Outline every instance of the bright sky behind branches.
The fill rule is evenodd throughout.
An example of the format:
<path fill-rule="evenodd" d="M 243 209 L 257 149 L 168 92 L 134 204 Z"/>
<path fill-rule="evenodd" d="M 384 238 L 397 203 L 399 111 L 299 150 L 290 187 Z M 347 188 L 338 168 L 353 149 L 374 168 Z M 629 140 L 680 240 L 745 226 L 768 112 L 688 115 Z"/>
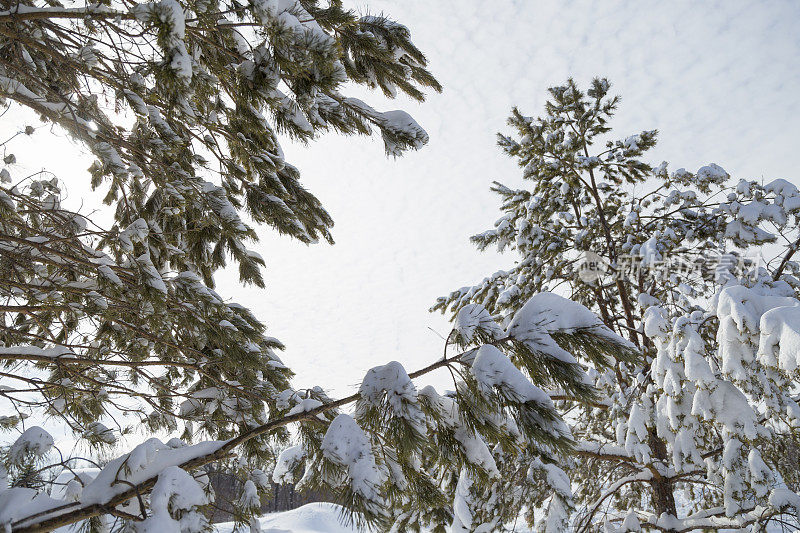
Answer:
<path fill-rule="evenodd" d="M 673 170 L 717 162 L 737 178 L 770 180 L 781 176 L 800 185 L 800 2 L 507 1 L 371 0 L 370 11 L 388 14 L 410 27 L 415 43 L 428 54 L 432 70 L 445 89 L 418 106 L 404 101 L 384 103 L 380 109 L 406 108 L 432 136 L 429 146 L 395 161 L 384 158 L 380 139 L 357 139 L 328 136 L 308 147 L 286 146 L 287 158 L 300 166 L 306 185 L 319 196 L 334 217 L 336 246 L 307 246 L 267 235 L 257 247 L 267 262 L 267 291 L 224 289 L 266 321 L 272 334 L 288 344 L 284 359 L 298 374 L 295 386 L 322 385 L 338 395 L 350 393 L 369 367 L 398 359 L 411 371 L 439 357 L 444 343 L 428 327 L 446 335 L 449 328 L 443 317 L 426 312 L 435 298 L 511 264 L 512 259 L 477 252 L 468 241 L 469 235 L 489 229 L 499 215 L 497 199 L 487 190 L 492 179 L 519 185 L 521 171 L 495 147 L 495 132 L 506 131 L 505 120 L 514 104 L 528 115 L 540 115 L 547 88 L 573 75 L 584 87 L 594 74 L 608 77 L 623 99 L 614 130 L 621 137 L 657 127 L 661 143 L 652 153 L 652 163 L 668 160 Z"/>
<path fill-rule="evenodd" d="M 738 178 L 771 180 L 780 177 L 800 185 L 800 1 L 715 2 L 583 1 L 372 0 L 367 3 L 372 13 L 383 12 L 409 26 L 416 44 L 428 54 L 431 69 L 445 88 L 421 105 L 402 100 L 391 102 L 363 91 L 362 98 L 383 110 L 401 108 L 409 111 L 430 134 L 430 145 L 395 161 L 384 157 L 381 138 L 346 138 L 331 134 L 306 147 L 285 141 L 286 159 L 300 167 L 305 185 L 318 196 L 334 217 L 336 245 L 305 246 L 261 229 L 262 240 L 254 247 L 267 261 L 267 290 L 239 287 L 235 274 L 219 276 L 220 292 L 251 308 L 288 347 L 282 358 L 297 374 L 295 387 L 321 385 L 335 395 L 349 394 L 370 367 L 398 359 L 410 372 L 440 357 L 444 343 L 433 330 L 445 336 L 449 329 L 446 319 L 426 312 L 435 298 L 511 264 L 512 259 L 477 252 L 467 238 L 490 227 L 499 214 L 497 200 L 488 190 L 492 179 L 519 186 L 520 170 L 495 147 L 495 132 L 506 131 L 505 120 L 514 104 L 533 117 L 541 113 L 547 88 L 573 75 L 583 87 L 595 75 L 607 76 L 623 99 L 614 128 L 619 138 L 657 127 L 661 140 L 649 161 L 692 170 L 713 161 Z M 71 203 L 79 201 L 88 182 L 88 158 L 75 157 L 69 142 L 41 131 L 33 153 L 17 155 L 30 168 L 41 164 L 66 181 Z M 10 114 L 3 119 L 3 132 L 18 125 Z"/>

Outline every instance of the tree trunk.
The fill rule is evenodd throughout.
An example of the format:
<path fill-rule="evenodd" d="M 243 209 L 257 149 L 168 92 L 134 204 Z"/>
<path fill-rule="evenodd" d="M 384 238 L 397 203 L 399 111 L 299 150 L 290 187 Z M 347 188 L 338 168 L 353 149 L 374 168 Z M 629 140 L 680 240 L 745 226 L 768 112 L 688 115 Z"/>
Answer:
<path fill-rule="evenodd" d="M 651 484 L 653 489 L 652 500 L 656 517 L 661 516 L 664 512 L 677 518 L 677 512 L 671 479 L 659 476 L 652 479 Z M 666 466 L 667 463 L 667 450 L 665 444 L 656 434 L 654 429 L 650 428 L 648 431 L 649 435 L 649 446 L 654 458 Z M 670 532 L 675 530 L 664 530 Z"/>

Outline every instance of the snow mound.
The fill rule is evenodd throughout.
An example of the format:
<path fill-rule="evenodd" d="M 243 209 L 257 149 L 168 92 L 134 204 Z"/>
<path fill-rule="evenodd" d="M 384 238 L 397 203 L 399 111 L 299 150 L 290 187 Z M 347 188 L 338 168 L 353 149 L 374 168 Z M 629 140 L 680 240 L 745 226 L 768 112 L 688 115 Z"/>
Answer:
<path fill-rule="evenodd" d="M 267 514 L 260 519 L 262 533 L 361 533 L 354 527 L 347 527 L 341 523 L 342 511 L 341 506 L 331 503 L 311 503 L 296 509 L 284 512 Z M 233 529 L 233 522 L 216 524 L 215 526 L 218 533 L 231 533 Z"/>

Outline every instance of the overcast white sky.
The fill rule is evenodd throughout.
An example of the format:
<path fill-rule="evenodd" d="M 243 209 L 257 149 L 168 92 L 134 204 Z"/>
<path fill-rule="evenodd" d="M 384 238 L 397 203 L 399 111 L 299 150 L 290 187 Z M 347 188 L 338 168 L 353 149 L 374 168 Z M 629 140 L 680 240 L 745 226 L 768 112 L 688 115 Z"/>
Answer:
<path fill-rule="evenodd" d="M 752 179 L 783 177 L 800 184 L 800 1 L 715 2 L 581 1 L 374 0 L 368 3 L 372 12 L 385 12 L 409 27 L 417 45 L 424 50 L 445 91 L 420 105 L 390 101 L 383 109 L 402 107 L 411 112 L 432 137 L 429 146 L 395 161 L 384 158 L 380 139 L 325 137 L 309 147 L 286 146 L 287 157 L 302 170 L 305 184 L 320 197 L 335 219 L 336 246 L 306 246 L 266 235 L 257 247 L 267 261 L 267 291 L 225 289 L 256 312 L 288 347 L 284 359 L 297 373 L 296 386 L 321 385 L 338 395 L 350 393 L 368 368 L 396 359 L 411 371 L 439 357 L 444 343 L 428 327 L 447 335 L 447 321 L 426 311 L 438 295 L 477 281 L 513 260 L 477 252 L 468 241 L 469 235 L 489 228 L 498 215 L 497 202 L 487 188 L 493 179 L 519 184 L 519 169 L 495 147 L 495 132 L 505 129 L 505 119 L 514 104 L 530 115 L 540 113 L 547 88 L 572 76 L 584 83 L 595 75 L 607 76 L 623 99 L 616 126 L 620 137 L 655 127 L 661 131 L 661 142 L 652 159 L 694 169 L 714 161 L 737 177 Z"/>
<path fill-rule="evenodd" d="M 241 289 L 232 275 L 219 275 L 220 292 L 251 308 L 288 347 L 283 360 L 297 372 L 296 387 L 321 385 L 336 395 L 350 394 L 368 368 L 397 359 L 411 371 L 441 356 L 443 342 L 429 327 L 445 336 L 449 328 L 443 317 L 426 312 L 437 296 L 479 280 L 514 260 L 476 252 L 467 237 L 489 228 L 498 215 L 497 202 L 488 189 L 492 179 L 518 185 L 520 170 L 495 147 L 495 132 L 503 130 L 511 107 L 516 104 L 528 115 L 540 114 L 547 88 L 572 76 L 584 84 L 594 75 L 607 76 L 624 99 L 615 125 L 620 138 L 645 129 L 660 129 L 661 141 L 651 159 L 694 170 L 709 161 L 720 164 L 736 177 L 766 179 L 781 177 L 800 183 L 797 155 L 800 147 L 800 1 L 713 2 L 583 1 L 371 0 L 369 11 L 386 13 L 408 26 L 445 90 L 422 104 L 401 101 L 381 103 L 380 109 L 406 108 L 431 135 L 430 145 L 395 161 L 385 158 L 380 139 L 326 136 L 307 147 L 285 144 L 287 159 L 302 170 L 305 184 L 320 197 L 334 217 L 336 245 L 307 246 L 274 236 L 266 228 L 257 249 L 267 261 L 267 290 Z M 44 166 L 57 171 L 78 202 L 88 160 L 76 156 L 68 143 L 41 132 L 33 152 L 17 156 L 30 167 Z M 378 104 L 384 99 L 357 92 L 365 100 Z"/>

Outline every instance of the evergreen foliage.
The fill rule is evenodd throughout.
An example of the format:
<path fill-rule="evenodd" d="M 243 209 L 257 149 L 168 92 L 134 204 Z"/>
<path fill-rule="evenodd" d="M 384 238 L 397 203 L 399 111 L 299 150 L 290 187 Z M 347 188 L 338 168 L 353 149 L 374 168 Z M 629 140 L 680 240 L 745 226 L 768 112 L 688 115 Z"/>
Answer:
<path fill-rule="evenodd" d="M 0 525 L 21 532 L 45 531 L 73 523 L 90 530 L 204 532 L 214 496 L 203 466 L 224 461 L 243 480 L 233 506 L 238 529 L 258 532 L 258 504 L 274 482 L 290 481 L 338 495 L 353 521 L 386 531 L 495 531 L 512 529 L 521 515 L 540 531 L 763 530 L 769 522 L 790 520 L 800 507 L 795 466 L 784 454 L 797 448 L 800 303 L 797 298 L 800 191 L 786 180 L 736 182 L 714 163 L 694 172 L 649 166 L 642 158 L 656 143 L 656 130 L 615 140 L 608 125 L 620 101 L 599 78 L 583 93 L 573 81 L 551 89 L 543 118 L 530 118 L 515 109 L 509 122 L 516 132 L 498 137 L 501 148 L 520 163 L 529 187 L 517 189 L 494 183 L 503 214 L 493 229 L 472 238 L 481 250 L 491 246 L 519 254 L 513 267 L 439 299 L 434 307 L 453 316 L 442 359 L 411 373 L 396 360 L 370 369 L 356 394 L 334 401 L 321 387 L 293 388 L 290 371 L 275 353 L 284 347 L 251 312 L 214 292 L 214 274 L 232 260 L 243 283 L 263 287 L 263 258 L 247 248 L 263 225 L 306 243 L 331 241 L 332 219 L 283 156 L 278 135 L 307 143 L 328 130 L 346 134 L 381 133 L 388 156 L 419 148 L 429 140 L 424 130 L 403 110 L 382 112 L 341 92 L 349 82 L 421 100 L 425 89 L 441 90 L 406 28 L 384 16 L 357 15 L 335 0 L 323 5 L 313 0 L 103 2 L 86 5 L 0 1 L 0 95 L 3 105 L 26 107 L 88 148 L 96 160 L 89 170 L 92 187 L 104 192 L 111 223 L 62 207 L 64 178 L 49 173 L 19 176 L 12 147 L 37 131 L 29 125 L 3 144 L 5 167 L 0 172 L 0 399 L 7 408 L 0 423 L 7 436 L 0 447 Z M 55 419 L 90 451 L 87 458 L 56 448 L 52 435 L 27 420 Z M 451 372 L 453 391 L 418 388 L 414 380 L 439 368 Z M 101 464 L 122 436 L 142 431 L 157 436 Z M 745 260 L 762 247 L 770 259 L 759 263 Z"/>
<path fill-rule="evenodd" d="M 419 148 L 429 140 L 424 130 L 404 111 L 381 111 L 344 93 L 348 82 L 421 100 L 425 89 L 441 90 L 406 27 L 384 16 L 359 15 L 336 0 L 256 0 L 252 2 L 196 0 L 70 2 L 0 1 L 0 104 L 32 109 L 48 127 L 55 127 L 86 147 L 96 159 L 89 170 L 92 187 L 104 193 L 109 217 L 74 212 L 62 205 L 63 190 L 75 177 L 42 173 L 21 176 L 13 153 L 15 143 L 30 142 L 39 126 L 19 125 L 20 132 L 3 144 L 5 166 L 0 173 L 0 359 L 2 381 L 3 474 L 1 524 L 16 531 L 38 531 L 81 520 L 91 529 L 115 520 L 142 530 L 201 530 L 205 522 L 195 511 L 211 502 L 207 488 L 198 492 L 193 478 L 171 467 L 193 468 L 237 454 L 240 474 L 251 477 L 240 500 L 240 520 L 247 523 L 258 499 L 257 489 L 269 490 L 256 473 L 274 463 L 273 445 L 287 439 L 285 415 L 293 406 L 286 395 L 292 374 L 275 353 L 284 347 L 250 311 L 214 292 L 214 273 L 231 261 L 238 268 L 241 282 L 263 287 L 263 259 L 246 246 L 257 239 L 256 228 L 266 226 L 305 243 L 332 242 L 332 218 L 300 181 L 299 171 L 284 159 L 278 135 L 306 143 L 328 131 L 349 134 L 381 133 L 388 155 Z M 109 454 L 120 437 L 138 432 L 178 437 L 165 444 L 151 439 L 118 460 L 120 469 L 110 481 L 91 459 L 99 453 Z M 29 420 L 55 419 L 92 453 L 84 459 L 53 448 L 53 438 Z M 67 481 L 69 491 L 43 483 L 88 468 L 94 472 Z M 329 401 L 313 390 L 306 395 Z M 148 503 L 141 496 L 152 489 Z"/>
<path fill-rule="evenodd" d="M 608 126 L 619 103 L 606 79 L 595 79 L 584 93 L 573 80 L 551 89 L 543 117 L 527 117 L 515 108 L 508 122 L 515 134 L 499 136 L 499 146 L 522 166 L 526 187 L 514 189 L 497 182 L 491 188 L 500 197 L 502 214 L 492 229 L 471 238 L 481 250 L 491 246 L 515 254 L 514 266 L 438 299 L 433 309 L 452 313 L 456 324 L 463 311 L 479 304 L 502 325 L 510 324 L 535 299 L 552 290 L 593 310 L 609 330 L 628 338 L 642 357 L 618 359 L 603 369 L 601 351 L 582 335 L 552 339 L 582 360 L 598 395 L 590 401 L 564 397 L 556 404 L 576 441 L 572 452 L 542 466 L 526 452 L 512 456 L 492 450 L 503 474 L 496 485 L 469 485 L 465 506 L 480 520 L 470 528 L 501 529 L 489 516 L 505 512 L 506 526 L 525 506 L 538 531 L 705 531 L 724 530 L 764 531 L 768 524 L 795 523 L 800 506 L 792 463 L 776 451 L 793 449 L 800 443 L 798 411 L 798 263 L 792 260 L 797 248 L 800 193 L 795 185 L 780 179 L 767 183 L 733 179 L 720 166 L 711 163 L 695 172 L 650 165 L 641 159 L 656 143 L 657 131 L 646 131 L 617 140 Z M 512 360 L 535 378 L 522 356 Z M 558 324 L 558 312 L 545 315 Z"/>
<path fill-rule="evenodd" d="M 574 450 L 574 438 L 545 388 L 562 391 L 557 396 L 592 402 L 597 393 L 579 362 L 552 339 L 557 336 L 565 346 L 587 337 L 595 348 L 624 360 L 635 360 L 639 354 L 635 346 L 607 328 L 585 307 L 552 294 L 539 294 L 504 329 L 479 305 L 466 306 L 459 314 L 454 328 L 446 341 L 445 356 L 437 362 L 410 374 L 396 361 L 369 370 L 357 394 L 329 404 L 325 398 L 294 397 L 295 411 L 316 414 L 321 408 L 355 402 L 355 411 L 300 427 L 300 444 L 283 450 L 272 477 L 277 483 L 303 473 L 297 486 L 332 491 L 344 485 L 344 503 L 355 512 L 352 518 L 379 530 L 403 531 L 444 530 L 463 531 L 482 524 L 485 531 L 493 530 L 514 519 L 523 501 L 501 507 L 488 504 L 500 501 L 501 495 L 492 495 L 483 511 L 465 507 L 472 485 L 500 487 L 505 458 L 526 456 L 546 472 L 559 455 Z M 430 385 L 418 390 L 413 380 L 440 367 L 450 370 L 456 390 L 441 394 Z M 557 324 L 546 316 L 557 305 L 562 315 Z M 607 369 L 618 359 L 607 355 L 597 366 Z M 534 365 L 524 375 L 513 363 Z"/>

